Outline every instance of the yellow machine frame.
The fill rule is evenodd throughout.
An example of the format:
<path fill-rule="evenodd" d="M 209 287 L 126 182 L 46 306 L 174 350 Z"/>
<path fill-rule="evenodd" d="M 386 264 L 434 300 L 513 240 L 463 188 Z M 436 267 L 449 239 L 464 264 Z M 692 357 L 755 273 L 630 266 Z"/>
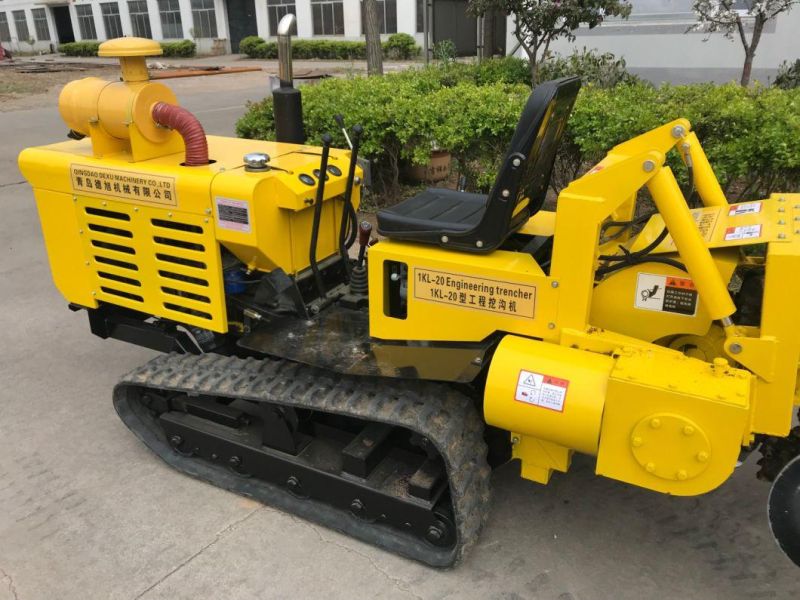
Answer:
<path fill-rule="evenodd" d="M 728 205 L 700 144 L 686 119 L 679 119 L 613 148 L 598 166 L 560 192 L 556 212 L 539 212 L 519 232 L 528 235 L 555 235 L 549 275 L 527 254 L 501 250 L 481 256 L 385 239 L 370 251 L 370 297 L 377 299 L 385 296 L 387 265 L 402 265 L 408 270 L 407 313 L 398 318 L 376 301 L 370 313 L 371 334 L 376 338 L 477 342 L 499 330 L 507 333 L 491 359 L 484 399 L 486 422 L 512 431 L 513 456 L 522 460 L 522 475 L 545 483 L 553 470 L 567 470 L 573 450 L 598 456 L 597 473 L 663 492 L 681 495 L 701 494 L 720 485 L 732 472 L 741 448 L 753 442 L 755 432 L 786 436 L 791 425 L 800 348 L 797 338 L 800 322 L 788 303 L 800 285 L 791 270 L 800 252 L 800 231 L 791 226 L 800 216 L 800 195 L 780 194 L 761 201 L 757 214 Z M 647 187 L 659 211 L 639 238 L 625 241 L 643 247 L 666 225 L 670 235 L 656 251 L 676 253 L 688 272 L 661 263 L 625 269 L 594 283 L 599 254 L 613 253 L 613 243 L 598 243 L 604 221 L 632 219 L 637 191 Z M 762 327 L 736 327 L 730 318 L 736 310 L 727 287 L 739 259 L 737 246 L 756 243 L 768 244 Z M 694 316 L 635 309 L 633 278 L 638 271 L 682 278 L 698 291 L 699 305 Z M 694 170 L 694 182 L 705 207 L 691 212 L 665 158 L 674 147 Z M 701 360 L 651 342 L 681 335 L 702 339 L 707 349 Z M 738 238 L 725 232 L 747 226 L 758 228 L 758 236 Z M 519 398 L 534 389 L 540 404 L 529 404 Z M 523 374 L 537 382 L 540 388 L 524 387 Z"/>

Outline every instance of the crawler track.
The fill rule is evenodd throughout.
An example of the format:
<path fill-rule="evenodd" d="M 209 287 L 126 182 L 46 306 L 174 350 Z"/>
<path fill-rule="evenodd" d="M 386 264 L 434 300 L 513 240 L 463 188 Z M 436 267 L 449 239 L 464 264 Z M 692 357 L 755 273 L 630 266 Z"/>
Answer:
<path fill-rule="evenodd" d="M 488 512 L 490 470 L 486 461 L 486 446 L 483 440 L 483 425 L 471 401 L 448 385 L 439 383 L 344 376 L 283 360 L 239 358 L 208 354 L 200 356 L 171 354 L 160 356 L 125 376 L 114 390 L 114 404 L 122 420 L 146 445 L 169 464 L 182 472 L 345 533 L 385 549 L 436 567 L 448 567 L 457 563 L 475 540 Z M 213 461 L 176 452 L 163 428 L 162 411 L 145 400 L 154 394 L 166 398 L 181 396 L 191 398 L 214 397 L 233 402 L 264 403 L 399 427 L 419 435 L 433 446 L 446 467 L 448 489 L 445 493 L 450 526 L 446 545 L 433 543 L 410 529 L 389 525 L 381 518 L 364 519 L 343 508 L 332 498 L 306 496 L 300 497 L 285 486 L 256 477 L 244 477 Z M 407 488 L 395 491 L 397 502 L 418 510 L 418 502 L 409 496 Z M 350 476 L 337 473 L 335 483 L 346 487 L 354 479 Z M 442 512 L 441 502 L 435 509 Z"/>

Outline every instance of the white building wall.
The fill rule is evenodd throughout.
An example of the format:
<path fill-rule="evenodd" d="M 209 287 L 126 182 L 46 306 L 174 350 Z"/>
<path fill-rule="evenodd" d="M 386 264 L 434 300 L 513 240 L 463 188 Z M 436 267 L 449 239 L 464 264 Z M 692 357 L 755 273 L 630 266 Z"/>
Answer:
<path fill-rule="evenodd" d="M 717 33 L 710 35 L 696 32 L 684 33 L 691 22 L 670 27 L 655 24 L 635 23 L 608 26 L 602 25 L 593 31 L 580 29 L 574 43 L 560 40 L 552 45 L 554 52 L 565 54 L 585 47 L 603 52 L 610 52 L 625 59 L 629 67 L 638 68 L 691 69 L 741 69 L 744 58 L 744 51 L 737 34 L 732 41 Z M 774 22 L 768 24 L 756 51 L 754 68 L 774 69 L 784 60 L 797 60 L 800 55 L 800 6 L 791 12 L 779 15 Z"/>

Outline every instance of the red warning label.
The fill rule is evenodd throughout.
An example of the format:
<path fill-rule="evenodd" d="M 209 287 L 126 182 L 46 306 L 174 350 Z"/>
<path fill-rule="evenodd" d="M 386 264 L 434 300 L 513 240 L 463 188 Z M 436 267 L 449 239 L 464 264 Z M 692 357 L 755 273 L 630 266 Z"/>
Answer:
<path fill-rule="evenodd" d="M 515 395 L 517 401 L 559 412 L 563 412 L 569 381 L 548 375 L 524 370 L 520 370 Z"/>

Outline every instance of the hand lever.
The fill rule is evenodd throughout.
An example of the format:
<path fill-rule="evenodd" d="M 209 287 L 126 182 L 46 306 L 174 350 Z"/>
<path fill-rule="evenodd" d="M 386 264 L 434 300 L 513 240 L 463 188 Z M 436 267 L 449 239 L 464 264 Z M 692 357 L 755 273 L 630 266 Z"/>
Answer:
<path fill-rule="evenodd" d="M 372 225 L 366 220 L 361 222 L 359 226 L 358 237 L 359 249 L 357 261 L 357 267 L 359 268 L 363 267 L 366 251 L 370 241 L 372 230 Z"/>
<path fill-rule="evenodd" d="M 327 168 L 330 149 L 332 139 L 329 134 L 323 134 L 321 139 L 322 143 L 322 150 L 319 170 L 318 185 L 316 195 L 311 235 L 309 260 L 319 294 L 322 298 L 326 297 L 326 292 L 323 280 L 318 267 L 316 256 L 322 209 L 322 205 L 324 198 L 324 190 L 327 177 Z"/>
<path fill-rule="evenodd" d="M 336 114 L 333 118 L 341 130 L 345 137 L 346 141 L 348 145 L 351 150 L 353 149 L 353 144 L 350 138 L 346 129 L 343 116 L 340 114 Z"/>

